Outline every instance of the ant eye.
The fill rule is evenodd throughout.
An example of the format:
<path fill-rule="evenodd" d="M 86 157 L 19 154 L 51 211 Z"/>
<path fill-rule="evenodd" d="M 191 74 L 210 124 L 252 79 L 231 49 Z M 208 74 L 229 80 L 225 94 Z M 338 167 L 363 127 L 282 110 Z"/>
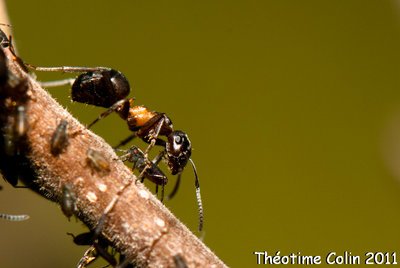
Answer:
<path fill-rule="evenodd" d="M 175 138 L 175 142 L 178 144 L 181 144 L 182 142 L 182 138 L 180 136 L 176 136 Z"/>

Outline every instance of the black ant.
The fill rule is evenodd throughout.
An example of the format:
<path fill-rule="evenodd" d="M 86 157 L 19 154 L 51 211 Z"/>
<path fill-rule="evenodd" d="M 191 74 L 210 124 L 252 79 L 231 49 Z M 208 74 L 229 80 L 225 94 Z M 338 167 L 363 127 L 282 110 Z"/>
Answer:
<path fill-rule="evenodd" d="M 118 71 L 104 67 L 38 67 L 25 63 L 27 67 L 40 71 L 82 72 L 72 83 L 71 94 L 72 100 L 87 104 L 109 108 L 87 126 L 87 130 L 98 121 L 115 111 L 121 118 L 127 122 L 129 129 L 135 133 L 130 136 L 118 145 L 116 148 L 128 142 L 132 139 L 137 136 L 149 144 L 144 154 L 147 166 L 142 170 L 144 174 L 151 164 L 148 158 L 148 153 L 154 145 L 164 146 L 165 150 L 165 156 L 168 166 L 171 171 L 172 175 L 178 174 L 177 183 L 169 199 L 175 194 L 178 188 L 181 174 L 188 161 L 190 162 L 194 170 L 196 192 L 199 209 L 200 219 L 199 230 L 202 230 L 203 216 L 199 183 L 195 166 L 191 158 L 191 143 L 186 133 L 182 131 L 174 131 L 172 122 L 168 116 L 164 113 L 150 111 L 144 106 L 133 106 L 134 98 L 127 99 L 130 89 L 129 83 L 123 74 Z M 71 79 L 52 84 L 57 86 L 71 82 Z M 165 136 L 166 140 L 159 138 L 161 136 Z"/>

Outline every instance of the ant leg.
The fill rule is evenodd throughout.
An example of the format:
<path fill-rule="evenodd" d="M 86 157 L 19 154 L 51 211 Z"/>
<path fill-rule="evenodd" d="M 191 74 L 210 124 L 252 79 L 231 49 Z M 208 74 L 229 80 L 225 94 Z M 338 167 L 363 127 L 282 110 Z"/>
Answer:
<path fill-rule="evenodd" d="M 181 176 L 182 173 L 180 171 L 178 174 L 177 180 L 176 182 L 173 190 L 167 198 L 168 200 L 172 199 L 175 195 L 178 189 L 180 184 Z"/>
<path fill-rule="evenodd" d="M 152 162 L 156 165 L 158 165 L 161 160 L 165 154 L 166 153 L 165 149 L 164 151 L 162 151 L 154 158 Z"/>
<path fill-rule="evenodd" d="M 114 256 L 110 254 L 107 250 L 107 247 L 103 247 L 102 244 L 101 246 L 97 240 L 93 244 L 95 248 L 97 253 L 102 257 L 113 267 L 114 267 L 117 265 L 117 261 L 115 260 Z"/>
<path fill-rule="evenodd" d="M 152 135 L 150 143 L 145 152 L 145 158 L 148 162 L 148 154 L 149 152 L 156 143 L 157 140 L 162 127 L 165 121 L 165 117 L 166 116 L 162 117 L 158 124 L 154 135 Z"/>
<path fill-rule="evenodd" d="M 75 78 L 68 78 L 66 79 L 53 81 L 43 82 L 39 82 L 40 86 L 45 88 L 52 87 L 56 87 L 61 86 L 68 85 L 72 86 L 75 81 Z"/>
<path fill-rule="evenodd" d="M 128 143 L 135 138 L 136 138 L 137 134 L 136 136 L 136 133 L 134 133 L 123 140 L 117 145 L 112 148 L 115 149 L 116 149 Z"/>
<path fill-rule="evenodd" d="M 96 257 L 90 255 L 95 249 L 96 248 L 92 245 L 84 254 L 82 258 L 80 260 L 77 266 L 77 268 L 85 268 L 85 267 L 96 259 Z"/>
<path fill-rule="evenodd" d="M 127 188 L 131 185 L 134 180 L 130 180 L 119 189 L 115 196 L 103 212 L 98 224 L 93 233 L 93 236 L 94 240 L 97 239 L 97 238 L 100 234 L 105 221 L 108 214 L 115 206 L 119 199 Z"/>
<path fill-rule="evenodd" d="M 127 106 L 129 110 L 129 100 L 125 99 L 122 99 L 113 104 L 113 105 L 100 115 L 100 116 L 87 126 L 87 130 L 88 129 L 101 119 L 109 115 L 113 112 L 116 111 L 121 108 L 121 110 L 125 110 L 125 109 Z"/>
<path fill-rule="evenodd" d="M 164 192 L 165 188 L 165 182 L 163 181 L 162 185 L 162 189 L 160 201 L 163 203 L 164 196 L 165 190 Z"/>
<path fill-rule="evenodd" d="M 132 265 L 124 255 L 120 255 L 120 263 L 115 267 L 118 268 L 125 268 L 130 267 L 128 268 L 132 267 L 132 268 L 134 267 L 133 264 Z"/>
<path fill-rule="evenodd" d="M 164 194 L 164 187 L 165 185 L 163 181 L 162 185 L 161 196 L 160 201 L 163 202 Z M 158 186 L 160 185 L 156 184 L 156 187 L 155 194 L 157 197 L 158 199 Z"/>
<path fill-rule="evenodd" d="M 111 71 L 111 68 L 103 67 L 74 67 L 70 66 L 52 67 L 38 67 L 31 64 L 25 62 L 24 65 L 29 68 L 33 69 L 37 71 L 59 72 L 86 72 L 105 71 Z"/>

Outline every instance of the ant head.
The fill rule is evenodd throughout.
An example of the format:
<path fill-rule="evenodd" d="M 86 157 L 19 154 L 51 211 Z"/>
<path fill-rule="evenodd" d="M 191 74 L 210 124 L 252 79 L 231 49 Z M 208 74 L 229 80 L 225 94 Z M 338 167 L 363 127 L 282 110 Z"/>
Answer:
<path fill-rule="evenodd" d="M 174 131 L 168 136 L 168 140 L 166 146 L 167 155 L 168 161 L 168 165 L 171 171 L 172 175 L 174 175 L 182 171 L 190 158 L 191 154 L 191 143 L 186 133 L 182 131 Z"/>
<path fill-rule="evenodd" d="M 74 101 L 98 106 L 108 108 L 118 101 L 127 97 L 130 91 L 130 86 L 128 81 L 121 72 L 111 69 L 106 69 L 104 70 L 87 72 L 80 75 L 78 77 L 72 85 L 71 96 Z"/>

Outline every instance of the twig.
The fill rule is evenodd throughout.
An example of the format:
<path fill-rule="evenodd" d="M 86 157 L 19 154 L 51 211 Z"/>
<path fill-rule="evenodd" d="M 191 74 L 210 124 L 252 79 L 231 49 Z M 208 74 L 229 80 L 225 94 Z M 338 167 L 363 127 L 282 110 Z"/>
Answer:
<path fill-rule="evenodd" d="M 62 185 L 69 184 L 76 198 L 76 216 L 92 230 L 95 229 L 103 213 L 112 201 L 116 201 L 116 195 L 120 197 L 110 211 L 104 223 L 101 235 L 108 239 L 117 250 L 125 255 L 127 259 L 140 267 L 175 267 L 174 258 L 177 254 L 183 255 L 189 267 L 226 267 L 222 261 L 194 235 L 140 182 L 129 184 L 136 179 L 130 170 L 122 163 L 109 145 L 100 137 L 87 130 L 49 95 L 35 80 L 20 67 L 8 49 L 4 49 L 8 60 L 9 72 L 23 79 L 28 79 L 30 87 L 27 113 L 30 127 L 27 135 L 30 149 L 25 155 L 34 177 L 24 177 L 26 183 L 43 196 L 53 201 L 61 203 L 62 195 Z M 64 152 L 57 156 L 53 156 L 50 151 L 50 139 L 61 119 L 68 121 L 70 133 L 79 133 L 70 138 L 68 146 Z M 106 173 L 97 171 L 89 166 L 87 162 L 87 152 L 90 148 L 100 152 L 109 160 L 110 172 Z"/>

